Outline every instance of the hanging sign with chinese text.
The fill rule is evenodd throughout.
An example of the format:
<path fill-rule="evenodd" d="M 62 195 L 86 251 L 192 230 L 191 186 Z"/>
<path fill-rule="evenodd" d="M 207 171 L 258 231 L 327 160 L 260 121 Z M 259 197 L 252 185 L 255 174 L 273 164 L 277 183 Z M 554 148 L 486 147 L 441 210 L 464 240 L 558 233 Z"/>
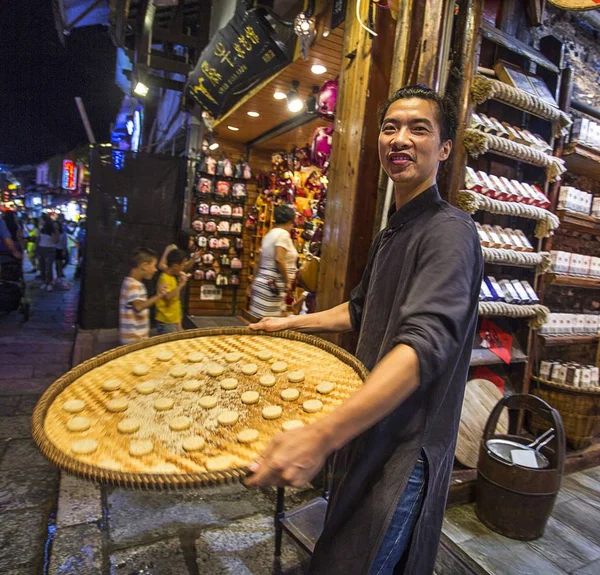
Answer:
<path fill-rule="evenodd" d="M 62 189 L 73 191 L 77 188 L 77 169 L 74 161 L 70 160 L 63 160 L 62 169 Z"/>
<path fill-rule="evenodd" d="M 223 29 L 217 32 L 209 44 L 203 51 L 196 66 L 188 77 L 187 93 L 215 118 L 221 117 L 240 97 L 242 93 L 259 80 L 270 76 L 279 68 L 291 62 L 284 45 L 277 38 L 273 29 L 266 20 L 255 11 L 249 11 L 242 14 L 236 14 Z"/>

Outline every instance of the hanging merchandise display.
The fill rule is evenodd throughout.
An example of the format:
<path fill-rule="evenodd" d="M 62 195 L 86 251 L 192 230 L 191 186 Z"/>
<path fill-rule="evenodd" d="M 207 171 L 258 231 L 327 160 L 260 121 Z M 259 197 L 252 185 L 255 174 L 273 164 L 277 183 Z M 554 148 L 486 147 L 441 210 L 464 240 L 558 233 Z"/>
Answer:
<path fill-rule="evenodd" d="M 321 117 L 332 120 L 335 116 L 335 111 L 338 93 L 338 78 L 324 83 L 319 92 L 317 99 L 317 112 Z"/>
<path fill-rule="evenodd" d="M 332 143 L 334 127 L 332 123 L 330 126 L 324 127 L 320 127 L 316 129 L 312 139 L 311 154 L 311 158 L 314 165 L 320 168 L 327 169 L 332 148 Z"/>

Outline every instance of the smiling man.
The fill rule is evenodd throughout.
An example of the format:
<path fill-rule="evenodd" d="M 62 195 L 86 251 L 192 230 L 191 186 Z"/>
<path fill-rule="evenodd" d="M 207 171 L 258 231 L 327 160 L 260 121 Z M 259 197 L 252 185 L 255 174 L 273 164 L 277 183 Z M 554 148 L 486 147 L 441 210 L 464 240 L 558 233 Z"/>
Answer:
<path fill-rule="evenodd" d="M 253 469 L 248 485 L 302 485 L 311 480 L 334 451 L 334 478 L 325 527 L 311 560 L 310 575 L 427 575 L 433 572 L 454 456 L 459 419 L 476 325 L 483 264 L 477 232 L 470 217 L 441 199 L 436 184 L 438 165 L 449 157 L 456 128 L 452 107 L 434 91 L 419 85 L 401 88 L 383 106 L 380 118 L 379 155 L 384 170 L 394 182 L 395 202 L 390 211 L 387 227 L 375 237 L 361 283 L 353 290 L 350 301 L 326 311 L 310 315 L 265 319 L 251 327 L 271 331 L 291 329 L 307 332 L 339 332 L 354 329 L 360 332 L 356 355 L 372 372 L 363 388 L 335 412 L 306 427 L 276 435 Z"/>

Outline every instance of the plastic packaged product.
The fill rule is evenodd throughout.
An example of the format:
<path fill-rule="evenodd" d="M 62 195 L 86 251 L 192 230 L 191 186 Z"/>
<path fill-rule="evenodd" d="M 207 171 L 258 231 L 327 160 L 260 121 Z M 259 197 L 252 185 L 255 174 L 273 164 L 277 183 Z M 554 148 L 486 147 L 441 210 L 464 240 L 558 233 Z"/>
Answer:
<path fill-rule="evenodd" d="M 478 193 L 482 193 L 484 185 L 480 178 L 473 168 L 467 166 L 465 174 L 465 188 L 471 190 L 477 191 Z"/>
<path fill-rule="evenodd" d="M 518 236 L 521 242 L 524 247 L 524 251 L 530 252 L 534 251 L 534 248 L 525 235 L 522 230 L 516 229 L 518 230 L 514 230 L 516 235 Z"/>
<path fill-rule="evenodd" d="M 483 123 L 479 115 L 478 114 L 473 112 L 471 115 L 471 119 L 470 121 L 469 128 L 474 129 L 482 129 L 483 125 Z"/>
<path fill-rule="evenodd" d="M 521 240 L 514 230 L 510 228 L 505 228 L 504 231 L 510 238 L 513 247 L 511 248 L 517 251 L 525 251 L 525 246 L 523 245 Z"/>
<path fill-rule="evenodd" d="M 479 301 L 492 301 L 493 297 L 488 287 L 485 282 L 486 281 L 482 281 L 479 298 Z"/>
<path fill-rule="evenodd" d="M 584 277 L 589 277 L 591 269 L 591 260 L 592 260 L 591 256 L 584 255 L 580 255 L 580 274 Z"/>
<path fill-rule="evenodd" d="M 590 367 L 591 371 L 591 385 L 594 386 L 598 386 L 600 382 L 599 380 L 600 378 L 600 370 L 598 367 L 592 366 Z"/>
<path fill-rule="evenodd" d="M 589 387 L 591 386 L 592 378 L 592 373 L 591 368 L 587 366 L 583 366 L 581 369 L 581 379 L 580 386 L 583 387 Z"/>
<path fill-rule="evenodd" d="M 527 304 L 531 303 L 531 299 L 529 295 L 522 285 L 520 281 L 515 279 L 509 281 L 515 290 L 520 299 L 522 304 Z"/>
<path fill-rule="evenodd" d="M 553 365 L 551 377 L 552 382 L 561 384 L 565 384 L 567 376 L 567 366 L 561 363 L 557 363 Z"/>
<path fill-rule="evenodd" d="M 514 187 L 508 178 L 503 176 L 499 178 L 505 189 L 507 193 L 507 200 L 513 202 L 523 202 L 522 194 Z"/>
<path fill-rule="evenodd" d="M 522 280 L 520 283 L 527 295 L 531 304 L 537 304 L 540 302 L 539 297 L 538 297 L 530 283 L 526 280 Z"/>
<path fill-rule="evenodd" d="M 497 282 L 495 278 L 491 276 L 487 276 L 484 280 L 488 287 L 492 295 L 494 301 L 506 301 L 506 295 L 505 291 L 502 287 L 499 282 Z"/>
<path fill-rule="evenodd" d="M 550 206 L 550 201 L 539 186 L 533 184 L 529 186 L 533 191 L 536 197 L 539 202 L 539 207 L 546 209 Z"/>
<path fill-rule="evenodd" d="M 498 176 L 494 175 L 489 176 L 496 194 L 494 195 L 495 199 L 503 201 L 509 201 L 510 195 L 508 191 Z"/>
<path fill-rule="evenodd" d="M 492 227 L 496 233 L 500 238 L 502 242 L 502 247 L 505 249 L 513 249 L 513 244 L 510 235 L 505 232 L 505 230 L 498 225 Z"/>
<path fill-rule="evenodd" d="M 503 242 L 500 237 L 496 232 L 491 225 L 488 224 L 481 227 L 484 229 L 491 241 L 490 247 L 495 248 L 503 248 Z"/>
<path fill-rule="evenodd" d="M 494 124 L 486 114 L 480 113 L 479 116 L 482 122 L 482 127 L 484 132 L 495 134 L 497 132 L 497 128 Z"/>
<path fill-rule="evenodd" d="M 507 122 L 503 121 L 502 124 L 508 132 L 508 136 L 507 136 L 510 140 L 514 140 L 516 141 L 520 140 L 520 137 L 516 130 Z"/>
<path fill-rule="evenodd" d="M 493 197 L 498 193 L 494 188 L 494 184 L 492 183 L 488 174 L 480 170 L 477 174 L 479 178 L 483 185 L 482 186 L 480 192 L 481 193 L 488 196 Z"/>
<path fill-rule="evenodd" d="M 476 223 L 476 228 L 479 236 L 480 242 L 483 247 L 491 247 L 492 242 L 487 233 L 483 228 L 477 221 Z"/>
<path fill-rule="evenodd" d="M 549 380 L 551 375 L 551 371 L 553 364 L 553 362 L 544 360 L 540 362 L 540 365 L 538 374 L 541 379 Z"/>
<path fill-rule="evenodd" d="M 593 197 L 592 202 L 592 212 L 591 212 L 593 217 L 600 218 L 600 197 Z"/>
<path fill-rule="evenodd" d="M 500 286 L 504 291 L 506 303 L 515 304 L 520 304 L 522 303 L 521 299 L 515 289 L 510 280 L 504 279 L 498 282 Z"/>
<path fill-rule="evenodd" d="M 509 134 L 508 133 L 506 129 L 501 123 L 499 120 L 494 117 L 489 117 L 490 121 L 493 123 L 496 128 L 496 135 L 497 135 L 501 137 L 505 137 Z"/>

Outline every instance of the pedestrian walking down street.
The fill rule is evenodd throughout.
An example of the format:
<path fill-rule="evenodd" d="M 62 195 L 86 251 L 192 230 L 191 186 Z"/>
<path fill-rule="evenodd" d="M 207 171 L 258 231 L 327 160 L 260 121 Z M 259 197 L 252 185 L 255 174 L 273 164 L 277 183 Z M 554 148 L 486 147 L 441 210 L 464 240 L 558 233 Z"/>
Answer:
<path fill-rule="evenodd" d="M 42 218 L 43 223 L 38 242 L 38 250 L 40 261 L 40 267 L 42 283 L 40 289 L 48 291 L 52 291 L 54 282 L 53 270 L 56 257 L 56 248 L 59 237 L 56 229 L 50 217 L 43 213 Z"/>

